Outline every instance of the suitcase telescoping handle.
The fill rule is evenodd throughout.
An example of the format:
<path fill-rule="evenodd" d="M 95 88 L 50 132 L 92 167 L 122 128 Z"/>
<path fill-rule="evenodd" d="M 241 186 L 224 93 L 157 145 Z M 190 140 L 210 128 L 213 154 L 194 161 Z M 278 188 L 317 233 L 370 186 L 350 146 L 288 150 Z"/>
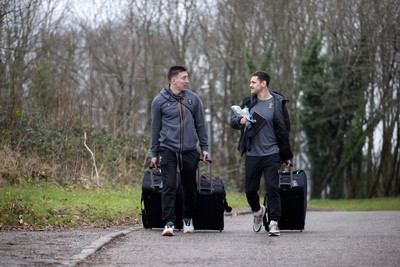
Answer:
<path fill-rule="evenodd" d="M 280 168 L 279 171 L 279 187 L 280 189 L 282 185 L 287 186 L 289 185 L 291 190 L 293 186 L 293 175 L 292 168 L 293 164 L 291 164 L 286 168 Z M 282 183 L 281 178 L 282 173 L 283 171 L 288 172 L 289 172 L 290 179 L 289 184 L 287 183 Z"/>
<path fill-rule="evenodd" d="M 153 169 L 158 169 L 156 170 L 160 171 L 160 167 L 155 168 L 154 166 L 151 166 L 149 167 L 150 171 L 151 189 L 153 190 L 155 189 L 154 176 Z M 161 189 L 163 185 L 162 186 L 162 181 L 160 187 Z"/>
<path fill-rule="evenodd" d="M 212 179 L 212 160 L 205 160 L 205 161 L 201 158 L 198 160 L 201 162 L 207 162 L 208 164 L 208 168 L 210 184 L 210 192 L 211 194 L 213 190 Z M 198 190 L 202 189 L 201 188 L 200 180 L 201 181 L 200 171 L 198 167 L 198 176 L 197 174 L 198 178 L 197 180 L 198 186 Z"/>

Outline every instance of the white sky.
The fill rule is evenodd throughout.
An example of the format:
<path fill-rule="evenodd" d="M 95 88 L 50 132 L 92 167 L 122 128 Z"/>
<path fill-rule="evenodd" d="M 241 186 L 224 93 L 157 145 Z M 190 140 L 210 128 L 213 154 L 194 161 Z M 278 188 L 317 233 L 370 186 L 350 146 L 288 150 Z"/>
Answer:
<path fill-rule="evenodd" d="M 127 2 L 123 0 L 48 0 L 51 6 L 56 5 L 56 9 L 60 13 L 64 11 L 71 13 L 81 19 L 84 19 L 92 22 L 96 22 L 104 20 L 108 18 L 112 18 L 113 13 L 118 12 L 121 2 Z"/>

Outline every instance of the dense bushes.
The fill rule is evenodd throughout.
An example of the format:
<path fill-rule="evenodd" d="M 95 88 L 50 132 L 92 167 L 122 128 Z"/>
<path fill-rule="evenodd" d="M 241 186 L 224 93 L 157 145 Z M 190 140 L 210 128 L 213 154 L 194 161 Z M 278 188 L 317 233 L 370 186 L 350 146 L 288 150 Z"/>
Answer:
<path fill-rule="evenodd" d="M 95 156 L 95 161 L 99 174 L 100 185 L 123 184 L 130 184 L 135 180 L 141 178 L 141 174 L 146 164 L 147 151 L 149 146 L 148 137 L 139 136 L 131 137 L 110 135 L 103 129 L 91 129 L 84 126 L 77 120 L 73 120 L 70 126 L 61 128 L 58 124 L 50 124 L 43 121 L 37 115 L 22 111 L 10 113 L 2 111 L 0 115 L 0 156 L 3 160 L 0 166 L 0 184 L 7 183 L 22 183 L 28 179 L 43 179 L 63 184 L 72 183 L 90 187 L 96 185 L 94 164 L 90 152 L 84 147 L 84 132 L 88 133 L 86 143 Z"/>

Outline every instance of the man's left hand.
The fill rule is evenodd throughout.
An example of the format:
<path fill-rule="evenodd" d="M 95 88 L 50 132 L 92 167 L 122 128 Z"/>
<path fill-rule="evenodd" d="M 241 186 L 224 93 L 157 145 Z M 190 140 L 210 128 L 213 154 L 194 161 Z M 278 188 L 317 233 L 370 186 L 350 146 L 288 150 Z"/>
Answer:
<path fill-rule="evenodd" d="M 286 168 L 288 168 L 292 166 L 291 160 L 287 160 L 283 162 L 282 161 L 281 167 Z"/>
<path fill-rule="evenodd" d="M 211 160 L 209 153 L 207 151 L 203 151 L 202 154 L 202 160 L 204 161 Z"/>

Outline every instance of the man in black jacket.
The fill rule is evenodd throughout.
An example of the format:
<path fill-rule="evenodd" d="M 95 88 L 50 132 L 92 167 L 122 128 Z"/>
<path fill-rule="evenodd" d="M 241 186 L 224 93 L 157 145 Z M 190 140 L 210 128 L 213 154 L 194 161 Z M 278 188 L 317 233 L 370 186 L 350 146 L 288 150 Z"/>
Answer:
<path fill-rule="evenodd" d="M 236 114 L 232 116 L 230 124 L 232 128 L 241 130 L 241 137 L 239 143 L 238 148 L 242 155 L 246 153 L 245 166 L 245 187 L 247 200 L 254 214 L 253 230 L 259 232 L 263 224 L 262 219 L 266 212 L 266 208 L 261 204 L 258 192 L 259 190 L 261 176 L 263 172 L 266 186 L 270 224 L 269 225 L 269 236 L 280 236 L 278 222 L 281 215 L 281 205 L 279 191 L 279 170 L 282 165 L 290 166 L 293 156 L 289 141 L 290 123 L 288 112 L 285 105 L 287 101 L 283 96 L 275 92 L 269 91 L 270 76 L 265 72 L 259 71 L 252 74 L 250 85 L 251 96 L 244 97 L 240 105 L 241 109 L 247 107 L 253 118 L 257 122 L 249 124 L 246 117 Z"/>

